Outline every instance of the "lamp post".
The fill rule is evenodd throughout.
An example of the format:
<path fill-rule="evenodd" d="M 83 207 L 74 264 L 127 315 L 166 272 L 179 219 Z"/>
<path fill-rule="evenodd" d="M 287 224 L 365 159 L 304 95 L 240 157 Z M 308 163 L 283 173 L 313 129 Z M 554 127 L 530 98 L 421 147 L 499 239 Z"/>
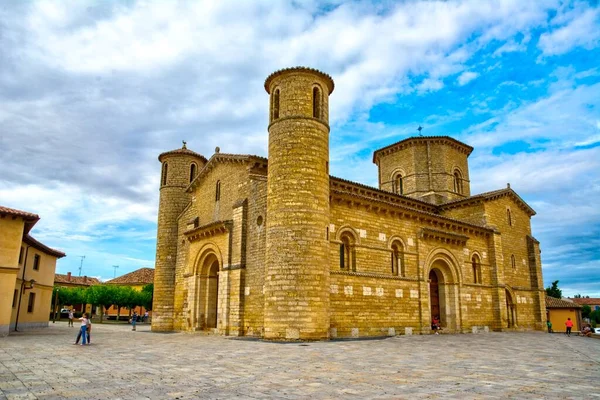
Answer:
<path fill-rule="evenodd" d="M 18 323 L 22 296 L 24 291 L 29 290 L 34 288 L 34 283 L 37 282 L 33 279 L 32 279 L 28 281 L 22 281 L 20 291 L 19 301 L 18 305 L 16 318 L 15 323 L 15 331 L 18 332 Z M 28 282 L 30 285 L 29 287 L 25 286 Z"/>

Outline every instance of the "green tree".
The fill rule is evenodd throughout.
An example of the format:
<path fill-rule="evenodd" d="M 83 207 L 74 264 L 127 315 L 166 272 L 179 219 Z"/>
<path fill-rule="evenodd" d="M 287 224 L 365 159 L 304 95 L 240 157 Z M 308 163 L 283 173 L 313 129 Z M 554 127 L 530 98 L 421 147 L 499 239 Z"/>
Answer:
<path fill-rule="evenodd" d="M 561 297 L 562 299 L 562 292 L 558 287 L 559 280 L 555 280 L 557 281 L 552 282 L 552 286 L 545 289 L 548 296 L 560 299 Z"/>
<path fill-rule="evenodd" d="M 582 308 L 582 317 L 585 318 L 589 318 L 590 315 L 592 311 L 590 306 L 588 305 L 583 305 Z"/>
<path fill-rule="evenodd" d="M 94 285 L 89 288 L 87 295 L 88 302 L 95 305 L 100 306 L 100 323 L 104 322 L 103 321 L 103 317 L 105 310 L 115 303 L 115 287 L 111 285 Z"/>
<path fill-rule="evenodd" d="M 129 308 L 129 306 L 135 297 L 137 292 L 129 286 L 115 286 L 115 302 L 114 304 L 117 309 L 117 322 L 120 318 L 120 311 L 121 307 L 125 307 Z"/>
<path fill-rule="evenodd" d="M 152 310 L 154 286 L 153 284 L 148 284 L 143 287 L 141 293 L 141 304 L 145 309 L 149 311 Z"/>
<path fill-rule="evenodd" d="M 129 310 L 129 315 L 131 318 L 132 312 L 132 310 L 136 307 L 142 305 L 143 296 L 142 293 L 136 290 L 131 289 L 132 291 L 131 295 L 130 295 L 128 304 L 126 305 Z"/>

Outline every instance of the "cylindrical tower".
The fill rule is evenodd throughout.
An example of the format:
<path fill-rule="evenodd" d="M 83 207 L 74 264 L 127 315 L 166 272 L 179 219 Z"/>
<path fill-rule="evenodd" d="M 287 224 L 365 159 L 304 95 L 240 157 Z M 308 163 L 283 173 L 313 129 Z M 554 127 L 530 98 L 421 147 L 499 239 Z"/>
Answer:
<path fill-rule="evenodd" d="M 329 310 L 329 272 L 327 230 L 329 222 L 329 146 L 328 97 L 335 87 L 330 76 L 313 69 L 298 67 L 276 71 L 265 80 L 265 89 L 271 95 L 270 108 L 266 242 L 264 333 L 265 339 L 292 339 L 315 340 L 328 338 L 330 325 Z"/>
<path fill-rule="evenodd" d="M 178 217 L 190 201 L 191 196 L 186 189 L 198 172 L 205 164 L 206 160 L 203 156 L 187 149 L 184 141 L 183 148 L 159 154 L 158 160 L 162 163 L 160 186 L 157 235 L 157 245 L 155 267 L 153 308 L 152 313 L 152 331 L 173 331 L 175 277 L 177 256 L 178 234 Z"/>

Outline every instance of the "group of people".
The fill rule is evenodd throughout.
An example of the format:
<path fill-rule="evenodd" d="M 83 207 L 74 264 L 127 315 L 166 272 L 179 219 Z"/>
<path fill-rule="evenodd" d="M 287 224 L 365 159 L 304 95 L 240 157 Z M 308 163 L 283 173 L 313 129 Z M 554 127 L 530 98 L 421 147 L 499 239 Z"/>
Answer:
<path fill-rule="evenodd" d="M 81 339 L 82 339 L 81 345 L 91 344 L 90 336 L 92 324 L 91 321 L 87 313 L 84 313 L 82 317 L 77 319 L 82 322 L 74 345 L 78 345 Z M 136 331 L 136 324 L 139 317 L 136 311 L 134 311 L 132 317 L 129 321 L 132 325 L 132 331 Z M 72 309 L 70 309 L 68 315 L 68 326 L 74 327 L 74 314 Z M 142 322 L 148 322 L 149 318 L 149 314 L 147 310 L 142 317 Z"/>

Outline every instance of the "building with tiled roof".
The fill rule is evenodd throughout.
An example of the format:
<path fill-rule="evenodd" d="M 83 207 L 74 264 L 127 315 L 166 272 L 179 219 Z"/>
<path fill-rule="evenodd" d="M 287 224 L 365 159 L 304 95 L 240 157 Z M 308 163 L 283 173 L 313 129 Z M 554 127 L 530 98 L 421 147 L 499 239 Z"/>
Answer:
<path fill-rule="evenodd" d="M 569 299 L 571 300 L 577 304 L 582 305 L 580 306 L 586 305 L 590 306 L 593 312 L 595 310 L 600 310 L 600 298 L 572 298 L 574 299 Z"/>
<path fill-rule="evenodd" d="M 569 317 L 574 323 L 572 331 L 579 331 L 582 325 L 581 306 L 570 299 L 560 299 L 548 296 L 546 296 L 545 301 L 547 316 L 547 320 L 551 322 L 553 327 L 554 332 L 565 332 L 565 322 Z"/>
<path fill-rule="evenodd" d="M 55 274 L 54 285 L 64 287 L 88 287 L 94 285 L 101 284 L 101 282 L 98 278 L 85 276 L 74 276 L 69 272 L 66 274 Z"/>
<path fill-rule="evenodd" d="M 546 306 L 540 256 L 540 245 L 531 232 L 531 219 L 536 213 L 510 186 L 479 194 L 471 194 L 468 157 L 476 149 L 450 136 L 423 136 L 406 138 L 374 151 L 373 160 L 377 167 L 376 188 L 329 175 L 329 97 L 335 85 L 331 76 L 310 68 L 301 67 L 278 70 L 266 79 L 269 117 L 269 157 L 221 153 L 218 147 L 209 159 L 184 147 L 160 154 L 161 170 L 152 330 L 215 330 L 224 335 L 261 337 L 276 340 L 316 340 L 339 337 L 358 337 L 431 332 L 431 318 L 438 317 L 445 332 L 466 332 L 546 329 Z"/>
<path fill-rule="evenodd" d="M 55 271 L 57 259 L 65 257 L 65 253 L 47 246 L 30 235 L 31 230 L 40 218 L 37 214 L 6 207 L 0 205 L 0 336 L 5 336 L 12 330 L 20 331 L 48 326 L 49 315 Z"/>
<path fill-rule="evenodd" d="M 107 284 L 121 286 L 128 286 L 136 290 L 141 291 L 145 285 L 154 284 L 154 268 L 141 268 L 113 279 L 105 282 Z M 118 312 L 115 306 L 111 306 L 106 312 L 107 317 L 111 318 L 123 315 L 129 315 L 129 310 L 124 307 Z M 140 315 L 144 315 L 147 310 L 144 307 L 140 306 L 134 310 Z M 152 311 L 148 310 L 150 317 Z"/>
<path fill-rule="evenodd" d="M 130 285 L 143 285 L 150 284 L 154 282 L 154 268 L 141 268 L 134 271 L 123 275 L 113 279 L 106 282 L 107 284 Z"/>

